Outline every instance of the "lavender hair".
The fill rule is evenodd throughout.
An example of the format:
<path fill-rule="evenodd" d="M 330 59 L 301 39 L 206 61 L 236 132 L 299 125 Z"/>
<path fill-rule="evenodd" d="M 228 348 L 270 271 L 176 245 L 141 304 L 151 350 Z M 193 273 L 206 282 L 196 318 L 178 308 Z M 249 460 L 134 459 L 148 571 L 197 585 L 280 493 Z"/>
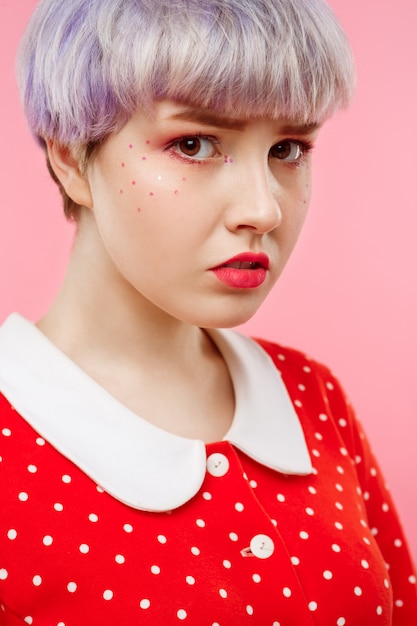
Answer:
<path fill-rule="evenodd" d="M 70 148 L 82 164 L 86 164 L 95 147 L 111 133 L 120 129 L 137 109 L 149 110 L 154 99 L 170 99 L 244 117 L 284 117 L 304 121 L 321 122 L 350 101 L 354 82 L 353 62 L 347 40 L 333 13 L 324 0 L 42 0 L 32 16 L 22 41 L 18 59 L 18 75 L 23 105 L 32 131 L 43 145 L 48 138 Z M 74 217 L 77 206 L 67 200 L 66 215 Z"/>

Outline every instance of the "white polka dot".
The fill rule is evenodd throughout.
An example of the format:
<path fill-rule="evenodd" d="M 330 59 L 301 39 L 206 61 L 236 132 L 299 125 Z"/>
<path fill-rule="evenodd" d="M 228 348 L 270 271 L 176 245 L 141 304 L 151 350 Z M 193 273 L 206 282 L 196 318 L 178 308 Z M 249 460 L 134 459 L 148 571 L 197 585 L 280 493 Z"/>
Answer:
<path fill-rule="evenodd" d="M 310 516 L 314 516 L 315 513 L 313 509 L 309 507 L 307 507 L 305 511 L 306 511 L 306 514 Z"/>
<path fill-rule="evenodd" d="M 301 391 L 305 391 L 306 389 L 305 385 L 301 384 L 300 385 L 299 383 L 298 388 Z"/>
<path fill-rule="evenodd" d="M 194 577 L 192 576 L 187 576 L 186 579 L 187 584 L 192 586 L 192 585 L 196 584 L 194 583 L 196 582 Z"/>
<path fill-rule="evenodd" d="M 376 469 L 372 467 L 370 470 L 370 474 L 372 477 L 376 477 L 377 475 L 377 471 Z"/>
<path fill-rule="evenodd" d="M 389 581 L 388 579 L 384 579 L 384 584 L 385 588 L 389 589 L 390 585 Z"/>
<path fill-rule="evenodd" d="M 308 366 L 304 366 L 303 369 L 304 372 L 309 373 L 311 372 L 311 368 Z"/>
<path fill-rule="evenodd" d="M 104 489 L 98 485 L 96 487 L 97 492 L 101 494 L 105 493 L 104 492 Z"/>
<path fill-rule="evenodd" d="M 133 532 L 133 526 L 130 524 L 124 524 L 123 526 L 123 530 L 127 533 L 129 534 Z"/>
<path fill-rule="evenodd" d="M 99 519 L 97 515 L 93 513 L 88 516 L 89 521 L 94 522 L 92 523 L 96 523 L 98 520 Z"/>
<path fill-rule="evenodd" d="M 62 476 L 62 482 L 66 484 L 72 483 L 71 482 L 72 479 L 70 475 L 66 474 Z"/>
<path fill-rule="evenodd" d="M 317 602 L 313 601 L 311 601 L 308 605 L 309 610 L 313 612 L 317 610 L 318 607 Z"/>
<path fill-rule="evenodd" d="M 300 559 L 297 557 L 293 556 L 292 558 L 291 556 L 291 561 L 294 566 L 298 566 L 300 563 Z"/>
<path fill-rule="evenodd" d="M 361 562 L 361 566 L 365 569 L 369 569 L 369 564 L 366 560 L 362 560 Z"/>
<path fill-rule="evenodd" d="M 363 592 L 361 588 L 357 586 L 354 589 L 354 594 L 359 597 L 360 596 L 361 596 Z"/>
<path fill-rule="evenodd" d="M 41 576 L 37 575 L 35 575 L 32 580 L 34 586 L 40 586 L 42 584 L 42 580 Z"/>
<path fill-rule="evenodd" d="M 377 615 L 381 615 L 383 614 L 383 610 L 382 606 L 378 606 L 376 610 Z"/>
<path fill-rule="evenodd" d="M 54 505 L 54 509 L 58 512 L 62 512 L 64 508 L 62 504 L 60 503 L 55 503 Z"/>
<path fill-rule="evenodd" d="M 151 566 L 151 573 L 155 575 L 159 575 L 161 571 L 160 567 L 156 565 L 152 565 L 154 566 Z"/>
<path fill-rule="evenodd" d="M 244 510 L 244 505 L 241 503 L 239 502 L 235 504 L 235 508 L 237 512 L 243 512 Z"/>
<path fill-rule="evenodd" d="M 223 561 L 223 565 L 226 569 L 230 569 L 232 566 L 231 562 L 229 560 L 225 560 Z"/>
<path fill-rule="evenodd" d="M 196 525 L 200 528 L 204 528 L 205 526 L 205 521 L 201 519 L 197 519 L 196 521 Z"/>
<path fill-rule="evenodd" d="M 338 619 L 336 623 L 337 625 L 338 626 L 345 626 L 346 622 L 345 618 L 342 617 Z"/>
<path fill-rule="evenodd" d="M 255 583 L 260 583 L 261 581 L 262 580 L 260 575 L 258 574 L 253 574 L 252 578 Z"/>
<path fill-rule="evenodd" d="M 309 536 L 308 532 L 304 531 L 301 531 L 299 534 L 300 538 L 304 540 L 306 540 L 310 537 Z"/>
<path fill-rule="evenodd" d="M 205 501 L 210 501 L 212 498 L 212 494 L 208 492 L 204 492 L 202 495 L 203 499 L 207 500 Z"/>
<path fill-rule="evenodd" d="M 371 540 L 370 542 L 369 538 L 365 537 L 363 537 L 363 540 L 365 544 L 369 546 L 371 545 Z"/>
<path fill-rule="evenodd" d="M 342 475 L 344 474 L 344 468 L 340 466 L 336 466 L 338 467 L 336 468 L 338 473 Z"/>
<path fill-rule="evenodd" d="M 200 549 L 194 546 L 191 549 L 191 553 L 195 556 L 199 556 L 200 554 Z"/>
<path fill-rule="evenodd" d="M 246 611 L 248 615 L 253 615 L 254 611 L 253 607 L 251 605 L 247 605 L 246 607 Z"/>
<path fill-rule="evenodd" d="M 2 431 L 3 436 L 8 437 L 12 436 L 10 435 L 12 434 L 10 429 L 8 428 L 3 428 Z"/>
<path fill-rule="evenodd" d="M 177 611 L 177 615 L 178 619 L 183 620 L 185 620 L 187 617 L 187 612 L 183 609 L 181 609 Z"/>
<path fill-rule="evenodd" d="M 116 563 L 120 564 L 124 564 L 125 562 L 125 557 L 123 555 L 119 554 L 115 556 L 115 559 Z"/>
<path fill-rule="evenodd" d="M 167 538 L 163 535 L 158 535 L 157 539 L 159 543 L 164 544 L 168 543 L 167 542 Z"/>
<path fill-rule="evenodd" d="M 362 461 L 362 457 L 358 455 L 356 455 L 355 458 L 355 462 L 358 466 Z"/>
<path fill-rule="evenodd" d="M 333 573 L 329 570 L 325 570 L 323 573 L 323 578 L 326 580 L 331 580 L 333 577 Z"/>
<path fill-rule="evenodd" d="M 82 554 L 86 554 L 88 553 L 90 549 L 88 545 L 86 544 L 82 544 L 79 546 L 79 550 Z"/>
<path fill-rule="evenodd" d="M 143 609 L 145 610 L 149 608 L 151 604 L 149 599 L 142 599 L 139 604 L 141 609 Z"/>
<path fill-rule="evenodd" d="M 294 405 L 300 408 L 303 406 L 301 401 L 297 399 L 297 400 L 294 401 Z"/>
<path fill-rule="evenodd" d="M 277 356 L 278 359 L 282 361 L 285 361 L 286 358 L 285 355 L 284 355 L 280 353 Z"/>
<path fill-rule="evenodd" d="M 340 492 L 343 492 L 343 486 L 337 483 L 335 486 L 336 490 Z"/>
<path fill-rule="evenodd" d="M 336 502 L 335 505 L 335 506 L 338 510 L 342 511 L 344 507 L 343 506 L 340 502 Z"/>
<path fill-rule="evenodd" d="M 399 608 L 402 608 L 404 606 L 404 602 L 400 599 L 399 599 L 395 601 L 395 606 Z"/>
<path fill-rule="evenodd" d="M 32 465 L 29 465 L 27 469 L 28 469 L 28 472 L 33 474 L 37 472 L 37 468 L 36 466 L 31 464 Z"/>
<path fill-rule="evenodd" d="M 39 436 L 36 440 L 36 444 L 41 447 L 45 445 L 45 443 L 46 443 L 44 439 L 40 437 Z"/>
<path fill-rule="evenodd" d="M 314 457 L 319 458 L 320 456 L 320 452 L 317 450 L 316 449 L 312 449 L 311 451 L 313 456 L 316 456 Z"/>
<path fill-rule="evenodd" d="M 104 600 L 109 601 L 113 599 L 114 594 L 112 590 L 105 590 L 103 594 L 103 596 Z"/>
<path fill-rule="evenodd" d="M 59 626 L 66 626 L 64 622 L 60 622 L 56 625 Z"/>
<path fill-rule="evenodd" d="M 219 594 L 223 599 L 227 598 L 227 594 L 228 595 L 226 590 L 225 589 L 221 589 L 219 590 Z"/>
<path fill-rule="evenodd" d="M 291 589 L 287 587 L 284 587 L 283 590 L 283 595 L 287 598 L 291 597 L 292 593 Z"/>
<path fill-rule="evenodd" d="M 18 496 L 18 499 L 22 502 L 26 502 L 29 498 L 28 494 L 25 492 L 20 492 Z"/>
<path fill-rule="evenodd" d="M 77 584 L 74 582 L 70 582 L 69 584 L 68 582 L 67 588 L 70 593 L 74 593 L 77 589 Z"/>
<path fill-rule="evenodd" d="M 394 546 L 396 547 L 400 547 L 404 544 L 403 543 L 401 539 L 396 539 L 394 542 Z"/>
<path fill-rule="evenodd" d="M 14 529 L 10 529 L 7 534 L 8 539 L 13 540 L 15 540 L 17 536 L 17 531 Z"/>
<path fill-rule="evenodd" d="M 49 535 L 47 535 L 43 537 L 43 544 L 48 547 L 52 545 L 53 541 L 53 537 Z"/>
<path fill-rule="evenodd" d="M 6 580 L 8 576 L 8 571 L 6 569 L 2 568 L 0 570 L 0 580 Z"/>
<path fill-rule="evenodd" d="M 238 536 L 235 532 L 231 532 L 229 535 L 230 540 L 234 542 L 238 541 Z"/>
<path fill-rule="evenodd" d="M 284 495 L 282 494 L 277 494 L 277 499 L 280 503 L 284 503 L 286 499 Z"/>
<path fill-rule="evenodd" d="M 218 453 L 212 453 L 207 459 L 207 469 L 208 473 L 214 477 L 221 477 L 225 475 L 229 470 L 230 465 L 228 458 L 224 454 Z"/>
<path fill-rule="evenodd" d="M 336 553 L 340 553 L 341 551 L 341 549 L 339 545 L 337 544 L 333 544 L 332 546 L 332 550 Z"/>
<path fill-rule="evenodd" d="M 408 581 L 412 584 L 416 584 L 417 581 L 416 576 L 412 575 L 410 577 L 409 575 Z"/>
<path fill-rule="evenodd" d="M 33 624 L 33 618 L 31 616 L 27 616 L 24 618 L 24 622 L 28 624 Z"/>

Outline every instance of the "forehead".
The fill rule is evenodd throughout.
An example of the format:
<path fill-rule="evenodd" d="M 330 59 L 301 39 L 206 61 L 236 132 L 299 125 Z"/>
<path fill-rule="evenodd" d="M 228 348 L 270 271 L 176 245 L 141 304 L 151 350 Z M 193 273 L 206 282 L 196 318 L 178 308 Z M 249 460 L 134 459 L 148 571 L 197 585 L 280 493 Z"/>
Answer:
<path fill-rule="evenodd" d="M 202 125 L 233 130 L 242 131 L 246 129 L 249 124 L 255 120 L 263 119 L 273 122 L 279 123 L 281 131 L 287 134 L 298 135 L 310 134 L 319 129 L 320 125 L 318 122 L 311 122 L 307 123 L 301 120 L 290 120 L 286 118 L 262 116 L 256 116 L 239 117 L 227 112 L 221 112 L 191 104 L 183 104 L 170 101 L 156 102 L 153 108 L 153 118 L 164 121 L 177 121 L 193 122 Z"/>

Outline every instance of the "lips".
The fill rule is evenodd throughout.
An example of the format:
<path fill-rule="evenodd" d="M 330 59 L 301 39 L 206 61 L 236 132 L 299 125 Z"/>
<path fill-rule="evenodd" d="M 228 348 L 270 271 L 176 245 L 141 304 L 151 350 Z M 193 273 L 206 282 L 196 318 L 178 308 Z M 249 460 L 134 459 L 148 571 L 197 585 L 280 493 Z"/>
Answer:
<path fill-rule="evenodd" d="M 267 255 L 263 253 L 244 252 L 226 261 L 220 265 L 212 269 L 213 272 L 220 281 L 230 287 L 242 289 L 252 289 L 258 287 L 265 281 L 269 265 L 269 259 Z"/>

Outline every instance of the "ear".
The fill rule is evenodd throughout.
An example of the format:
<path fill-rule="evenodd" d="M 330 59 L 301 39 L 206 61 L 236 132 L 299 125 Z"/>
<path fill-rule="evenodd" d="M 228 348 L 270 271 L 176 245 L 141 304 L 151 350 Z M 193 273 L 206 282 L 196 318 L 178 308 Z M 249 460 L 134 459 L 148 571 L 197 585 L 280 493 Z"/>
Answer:
<path fill-rule="evenodd" d="M 92 209 L 93 203 L 89 183 L 85 175 L 82 174 L 78 162 L 73 156 L 68 148 L 60 145 L 52 140 L 47 140 L 47 151 L 50 164 L 56 176 L 60 182 L 66 193 L 75 203 Z"/>

